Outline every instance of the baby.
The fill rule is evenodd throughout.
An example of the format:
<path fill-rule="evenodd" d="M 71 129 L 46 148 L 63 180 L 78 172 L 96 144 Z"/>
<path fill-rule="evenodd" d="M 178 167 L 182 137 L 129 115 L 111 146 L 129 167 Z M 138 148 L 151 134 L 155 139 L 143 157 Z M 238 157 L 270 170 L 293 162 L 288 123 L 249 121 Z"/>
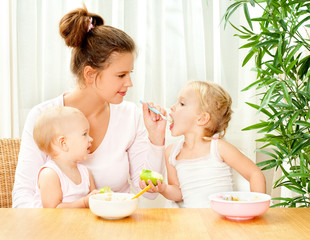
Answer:
<path fill-rule="evenodd" d="M 89 196 L 98 192 L 95 188 L 94 180 L 90 171 L 80 163 L 86 160 L 91 146 L 92 139 L 89 135 L 89 125 L 88 121 L 82 112 L 75 108 L 69 107 L 53 107 L 43 112 L 39 117 L 34 126 L 33 135 L 35 141 L 40 150 L 51 157 L 41 168 L 38 174 L 37 179 L 35 198 L 33 207 L 54 208 L 84 208 L 89 207 Z"/>

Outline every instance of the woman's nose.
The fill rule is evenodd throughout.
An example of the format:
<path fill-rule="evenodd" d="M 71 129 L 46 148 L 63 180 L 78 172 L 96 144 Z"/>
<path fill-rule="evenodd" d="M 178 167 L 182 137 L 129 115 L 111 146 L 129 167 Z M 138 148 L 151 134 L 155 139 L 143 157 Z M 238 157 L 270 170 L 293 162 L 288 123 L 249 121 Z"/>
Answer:
<path fill-rule="evenodd" d="M 128 87 L 132 87 L 133 86 L 131 78 L 131 76 L 129 75 L 126 81 L 125 86 Z"/>

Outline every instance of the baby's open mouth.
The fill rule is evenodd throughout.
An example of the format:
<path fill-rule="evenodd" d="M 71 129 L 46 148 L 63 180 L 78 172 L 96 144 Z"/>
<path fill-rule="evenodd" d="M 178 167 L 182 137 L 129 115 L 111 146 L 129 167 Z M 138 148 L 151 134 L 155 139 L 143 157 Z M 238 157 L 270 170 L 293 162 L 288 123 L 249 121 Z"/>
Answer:
<path fill-rule="evenodd" d="M 169 119 L 170 123 L 171 123 L 169 127 L 171 131 L 172 127 L 173 129 L 174 124 L 174 120 L 171 115 L 170 113 L 169 115 Z"/>
<path fill-rule="evenodd" d="M 87 153 L 89 154 L 90 153 L 90 149 L 92 145 L 90 145 L 87 149 Z"/>

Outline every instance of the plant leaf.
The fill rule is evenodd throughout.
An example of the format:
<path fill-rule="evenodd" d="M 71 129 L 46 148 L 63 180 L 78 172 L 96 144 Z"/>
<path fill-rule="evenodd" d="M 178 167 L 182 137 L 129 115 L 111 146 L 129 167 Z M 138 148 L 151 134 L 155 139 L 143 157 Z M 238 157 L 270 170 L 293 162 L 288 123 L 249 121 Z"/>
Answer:
<path fill-rule="evenodd" d="M 290 119 L 287 125 L 287 128 L 289 132 L 292 132 L 292 127 L 295 122 L 295 121 L 299 115 L 300 114 L 299 111 L 295 112 L 294 114 Z"/>
<path fill-rule="evenodd" d="M 283 81 L 280 83 L 283 91 L 283 94 L 287 104 L 290 105 L 291 105 L 291 99 L 287 89 L 286 85 Z"/>
<path fill-rule="evenodd" d="M 269 123 L 267 122 L 260 122 L 262 123 L 254 124 L 252 125 L 242 129 L 242 131 L 244 131 L 258 129 L 268 126 Z"/>
<path fill-rule="evenodd" d="M 299 43 L 301 44 L 299 44 L 289 53 L 285 59 L 284 64 L 286 67 L 288 63 L 296 53 L 301 47 L 303 44 Z"/>
<path fill-rule="evenodd" d="M 299 120 L 295 122 L 297 123 L 295 124 L 302 126 L 309 128 L 310 128 L 310 123 L 305 121 L 301 121 Z"/>
<path fill-rule="evenodd" d="M 292 156 L 296 154 L 304 148 L 308 146 L 309 146 L 310 141 L 308 140 L 307 142 L 306 139 L 302 139 L 304 140 L 300 140 L 300 142 L 296 145 L 294 147 L 291 151 L 290 154 Z"/>
<path fill-rule="evenodd" d="M 287 31 L 287 26 L 284 20 L 282 19 L 280 19 L 279 22 L 283 29 L 283 30 Z"/>
<path fill-rule="evenodd" d="M 300 188 L 294 186 L 286 185 L 281 185 L 284 187 L 288 188 L 290 190 L 300 194 L 306 194 L 306 192 Z"/>
<path fill-rule="evenodd" d="M 246 65 L 246 64 L 252 57 L 255 53 L 255 51 L 253 51 L 253 49 L 250 51 L 249 52 L 245 58 L 244 59 L 243 64 L 242 62 L 242 67 Z"/>
<path fill-rule="evenodd" d="M 256 45 L 255 44 L 255 48 L 260 48 L 266 46 L 273 46 L 279 43 L 278 42 L 277 40 L 268 40 L 263 42 L 262 42 Z"/>
<path fill-rule="evenodd" d="M 261 103 L 261 106 L 259 110 L 265 107 L 269 102 L 271 98 L 273 92 L 278 83 L 276 82 L 274 83 L 273 83 L 269 89 L 268 88 L 267 92 L 264 97 Z"/>
<path fill-rule="evenodd" d="M 277 68 L 271 64 L 266 62 L 265 65 L 269 67 L 274 73 L 278 74 L 282 74 L 283 73 L 282 70 L 281 70 Z"/>
<path fill-rule="evenodd" d="M 229 22 L 232 27 L 238 31 L 246 35 L 247 34 L 249 34 L 241 30 L 234 25 L 230 22 Z"/>
<path fill-rule="evenodd" d="M 246 48 L 248 48 L 256 46 L 259 42 L 257 41 L 253 41 L 251 42 L 250 42 L 241 46 L 240 48 L 239 46 L 239 49 Z"/>
<path fill-rule="evenodd" d="M 260 106 L 252 103 L 246 102 L 245 103 L 253 108 L 254 108 L 258 110 L 259 110 L 259 108 L 261 112 L 268 116 L 269 117 L 270 117 L 273 115 L 264 108 L 262 108 L 260 109 Z"/>
<path fill-rule="evenodd" d="M 258 79 L 258 80 L 252 83 L 245 88 L 240 91 L 247 91 L 248 90 L 259 83 L 263 81 L 263 79 Z"/>
<path fill-rule="evenodd" d="M 274 154 L 268 151 L 262 150 L 263 149 L 258 149 L 255 151 L 260 152 L 264 154 L 268 155 L 274 158 L 275 159 L 279 158 Z"/>
<path fill-rule="evenodd" d="M 286 5 L 292 5 L 298 3 L 304 3 L 310 1 L 308 0 L 295 0 L 291 1 L 287 1 L 289 2 L 284 4 Z"/>
<path fill-rule="evenodd" d="M 302 20 L 295 26 L 291 32 L 291 34 L 295 34 L 295 33 L 302 24 L 307 21 L 310 20 L 310 16 L 305 17 L 303 20 Z"/>
<path fill-rule="evenodd" d="M 247 5 L 247 3 L 245 3 L 243 4 L 244 12 L 245 16 L 248 23 L 251 29 L 252 31 L 253 29 L 253 28 L 252 24 L 251 19 Z"/>

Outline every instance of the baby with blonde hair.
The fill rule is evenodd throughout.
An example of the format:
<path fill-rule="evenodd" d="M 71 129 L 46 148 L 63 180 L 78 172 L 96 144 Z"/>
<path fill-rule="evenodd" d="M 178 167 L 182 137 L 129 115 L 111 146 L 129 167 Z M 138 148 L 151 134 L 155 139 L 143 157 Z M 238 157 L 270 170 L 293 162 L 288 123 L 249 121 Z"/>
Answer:
<path fill-rule="evenodd" d="M 33 132 L 33 136 L 38 148 L 50 157 L 44 165 L 39 170 L 37 178 L 36 190 L 33 207 L 56 208 L 81 208 L 89 206 L 89 196 L 98 192 L 95 188 L 94 180 L 91 173 L 84 165 L 80 164 L 86 160 L 91 146 L 92 139 L 89 135 L 89 125 L 88 121 L 82 112 L 75 108 L 69 107 L 53 107 L 43 112 L 38 118 L 35 124 Z"/>
<path fill-rule="evenodd" d="M 260 169 L 248 158 L 235 147 L 223 139 L 230 120 L 232 111 L 231 108 L 232 100 L 228 93 L 220 86 L 214 83 L 198 81 L 194 81 L 186 84 L 186 86 L 180 91 L 177 102 L 171 108 L 171 112 L 170 116 L 173 121 L 170 127 L 172 136 L 185 136 L 180 141 L 167 147 L 165 154 L 166 165 L 168 177 L 168 183 L 158 181 L 158 185 L 154 186 L 151 181 L 147 182 L 153 186 L 149 191 L 161 193 L 166 199 L 178 202 L 180 207 L 193 208 L 210 207 L 209 195 L 219 192 L 233 191 L 233 185 L 231 169 L 233 168 L 243 176 L 250 184 L 250 190 L 254 192 L 260 192 L 265 193 L 266 189 L 265 178 Z M 141 187 L 146 186 L 142 182 Z"/>

